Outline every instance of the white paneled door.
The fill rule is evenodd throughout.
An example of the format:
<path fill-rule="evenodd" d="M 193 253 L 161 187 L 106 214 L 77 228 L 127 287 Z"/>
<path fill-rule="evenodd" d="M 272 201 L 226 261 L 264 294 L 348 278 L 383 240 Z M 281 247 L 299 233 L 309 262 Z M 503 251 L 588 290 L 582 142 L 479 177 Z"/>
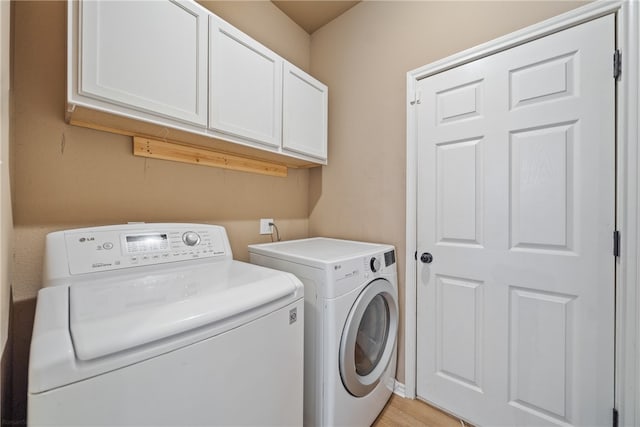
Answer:
<path fill-rule="evenodd" d="M 420 80 L 418 84 L 418 260 L 423 252 L 432 254 L 431 263 L 418 262 L 417 319 L 417 394 L 421 398 L 482 426 L 611 425 L 614 372 L 614 257 L 612 251 L 615 205 L 615 82 L 612 74 L 615 16 L 609 15 Z"/>

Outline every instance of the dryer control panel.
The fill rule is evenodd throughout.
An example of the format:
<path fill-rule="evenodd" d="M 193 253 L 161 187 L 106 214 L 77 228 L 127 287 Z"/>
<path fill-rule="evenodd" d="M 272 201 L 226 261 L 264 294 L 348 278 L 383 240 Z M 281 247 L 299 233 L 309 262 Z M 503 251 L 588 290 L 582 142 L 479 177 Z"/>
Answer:
<path fill-rule="evenodd" d="M 333 263 L 330 270 L 332 280 L 337 283 L 342 280 L 349 279 L 355 279 L 356 282 L 363 279 L 368 280 L 377 277 L 390 271 L 395 271 L 395 251 L 392 250 L 372 255 Z"/>
<path fill-rule="evenodd" d="M 126 225 L 86 228 L 53 233 L 47 235 L 47 248 L 45 265 L 49 265 L 53 262 L 68 265 L 68 273 L 72 275 L 134 267 L 205 258 L 231 259 L 231 251 L 224 227 L 202 224 L 128 224 Z M 60 259 L 63 254 L 66 259 Z"/>

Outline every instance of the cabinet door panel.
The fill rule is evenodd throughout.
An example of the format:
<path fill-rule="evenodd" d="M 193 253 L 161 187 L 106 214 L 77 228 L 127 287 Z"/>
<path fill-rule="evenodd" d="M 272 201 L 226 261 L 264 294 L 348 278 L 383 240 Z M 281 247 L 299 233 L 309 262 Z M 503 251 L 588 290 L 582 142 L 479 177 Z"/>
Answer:
<path fill-rule="evenodd" d="M 172 0 L 157 1 L 86 1 L 81 3 L 80 23 L 81 29 L 80 81 L 78 89 L 80 94 L 206 127 L 207 43 L 208 24 L 206 12 L 195 4 Z"/>
<path fill-rule="evenodd" d="M 281 142 L 282 96 L 282 59 L 271 51 L 223 21 L 211 17 L 210 62 L 210 127 L 218 131 L 251 139 L 266 144 L 279 147 Z"/>
<path fill-rule="evenodd" d="M 326 86 L 291 64 L 285 62 L 283 112 L 283 149 L 293 151 L 323 159 L 327 159 L 327 113 L 328 91 Z"/>

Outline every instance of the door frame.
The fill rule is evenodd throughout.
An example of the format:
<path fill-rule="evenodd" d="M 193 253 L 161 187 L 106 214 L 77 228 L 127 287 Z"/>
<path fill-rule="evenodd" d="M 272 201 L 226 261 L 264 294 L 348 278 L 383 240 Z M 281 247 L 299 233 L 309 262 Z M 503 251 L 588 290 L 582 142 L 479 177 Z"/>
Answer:
<path fill-rule="evenodd" d="M 598 0 L 592 3 L 408 72 L 407 79 L 406 204 L 405 317 L 405 384 L 398 384 L 397 393 L 411 399 L 416 399 L 416 380 L 417 262 L 410 254 L 417 252 L 417 158 L 416 109 L 411 106 L 420 102 L 420 95 L 416 93 L 416 84 L 421 79 L 577 25 L 611 13 L 617 13 L 616 24 L 617 47 L 622 53 L 622 73 L 616 88 L 617 180 L 616 197 L 616 222 L 621 238 L 621 252 L 616 264 L 616 286 L 615 405 L 619 412 L 620 425 L 637 425 L 640 421 L 640 290 L 637 286 L 640 282 L 640 177 L 640 125 L 640 42 L 640 3 L 627 0 Z"/>

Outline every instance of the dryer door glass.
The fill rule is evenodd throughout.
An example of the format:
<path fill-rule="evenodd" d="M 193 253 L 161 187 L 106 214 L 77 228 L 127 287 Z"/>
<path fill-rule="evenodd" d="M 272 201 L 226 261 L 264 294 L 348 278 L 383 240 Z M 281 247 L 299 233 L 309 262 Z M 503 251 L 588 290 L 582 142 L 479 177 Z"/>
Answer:
<path fill-rule="evenodd" d="M 359 397 L 364 396 L 371 392 L 379 382 L 395 352 L 398 321 L 398 311 L 395 291 L 390 282 L 384 279 L 376 279 L 368 284 L 359 295 L 353 305 L 346 320 L 340 344 L 339 363 L 341 379 L 347 391 L 353 395 Z"/>
<path fill-rule="evenodd" d="M 389 310 L 387 302 L 381 294 L 377 294 L 369 304 L 365 310 L 357 332 L 355 347 L 355 364 L 357 374 L 363 376 L 370 374 L 379 362 L 384 350 L 384 346 L 388 337 L 389 325 Z"/>

